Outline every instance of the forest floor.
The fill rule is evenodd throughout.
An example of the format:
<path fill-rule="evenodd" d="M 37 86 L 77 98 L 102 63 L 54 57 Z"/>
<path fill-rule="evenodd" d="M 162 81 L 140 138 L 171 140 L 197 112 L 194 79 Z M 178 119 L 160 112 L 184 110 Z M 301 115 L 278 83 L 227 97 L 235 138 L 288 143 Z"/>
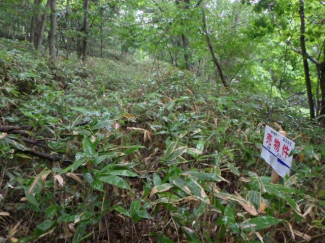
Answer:
<path fill-rule="evenodd" d="M 91 57 L 84 63 L 73 57 L 68 60 L 60 57 L 54 65 L 44 58 L 33 52 L 29 44 L 0 40 L 0 206 L 0 242 L 309 242 L 325 242 L 325 182 L 323 176 L 325 172 L 325 131 L 310 121 L 284 100 L 247 89 L 247 85 L 239 83 L 227 89 L 192 72 L 182 71 L 163 63 L 148 61 L 137 61 L 130 56 L 122 57 L 112 54 L 110 60 Z M 270 182 L 270 168 L 260 157 L 265 124 L 277 129 L 281 126 L 295 143 L 291 176 L 280 180 L 276 185 Z"/>

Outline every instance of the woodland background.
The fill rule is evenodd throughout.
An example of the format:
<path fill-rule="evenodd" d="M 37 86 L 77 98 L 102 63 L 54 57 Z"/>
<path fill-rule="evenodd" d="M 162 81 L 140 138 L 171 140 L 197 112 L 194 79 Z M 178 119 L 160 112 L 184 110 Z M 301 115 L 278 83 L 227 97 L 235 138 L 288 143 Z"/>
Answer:
<path fill-rule="evenodd" d="M 307 242 L 324 242 L 325 196 L 323 175 L 325 171 L 325 2 L 321 0 L 241 0 L 120 0 L 0 0 L 0 7 L 0 242 Z M 270 183 L 270 167 L 259 157 L 265 124 L 288 132 L 288 137 L 296 143 L 292 173 L 275 185 Z"/>

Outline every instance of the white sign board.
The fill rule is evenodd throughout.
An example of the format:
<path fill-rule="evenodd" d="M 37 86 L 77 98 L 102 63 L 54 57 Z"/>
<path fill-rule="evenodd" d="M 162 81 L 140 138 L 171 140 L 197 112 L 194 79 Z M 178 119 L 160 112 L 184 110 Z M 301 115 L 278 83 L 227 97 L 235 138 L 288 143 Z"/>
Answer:
<path fill-rule="evenodd" d="M 295 143 L 284 136 L 270 127 L 266 125 L 265 131 L 262 150 L 261 157 L 282 177 L 290 173 L 291 166 L 292 162 L 292 156 L 289 157 L 290 152 L 294 149 Z"/>

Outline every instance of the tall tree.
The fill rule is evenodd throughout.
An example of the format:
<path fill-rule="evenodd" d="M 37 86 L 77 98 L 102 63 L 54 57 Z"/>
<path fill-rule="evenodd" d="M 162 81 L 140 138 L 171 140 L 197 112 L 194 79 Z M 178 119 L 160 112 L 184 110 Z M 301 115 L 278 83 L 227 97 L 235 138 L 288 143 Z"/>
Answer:
<path fill-rule="evenodd" d="M 43 13 L 39 19 L 38 23 L 37 24 L 37 30 L 35 40 L 35 46 L 36 50 L 41 51 L 45 28 L 46 26 L 47 15 L 47 11 L 50 5 L 50 1 L 52 0 L 48 0 L 46 5 L 44 13 Z M 41 3 L 41 0 L 40 1 Z"/>
<path fill-rule="evenodd" d="M 86 58 L 87 47 L 88 41 L 88 18 L 89 4 L 89 0 L 84 0 L 83 4 L 84 14 L 83 22 L 83 26 L 82 28 L 84 33 L 82 49 L 82 59 L 85 60 Z"/>
<path fill-rule="evenodd" d="M 50 0 L 50 7 L 51 11 L 50 18 L 51 26 L 49 34 L 49 52 L 52 59 L 52 60 L 56 58 L 56 49 L 55 45 L 56 33 L 57 25 L 56 8 L 56 0 Z"/>
<path fill-rule="evenodd" d="M 184 22 L 183 18 L 181 18 L 180 23 L 183 29 L 181 35 L 182 46 L 184 53 L 185 66 L 187 70 L 190 70 L 191 68 L 189 48 L 189 40 L 186 34 L 185 35 L 186 25 Z M 183 4 L 182 9 L 186 11 L 187 10 L 190 8 L 190 0 L 183 0 L 181 1 Z M 179 7 L 180 3 L 180 0 L 176 0 L 176 3 Z M 186 12 L 185 14 L 187 14 Z"/>
<path fill-rule="evenodd" d="M 68 36 L 65 36 L 66 40 L 65 42 L 66 50 L 66 58 L 68 59 L 70 55 L 70 45 L 71 39 L 69 35 L 69 33 L 71 26 L 70 18 L 71 8 L 70 0 L 67 0 L 66 5 L 65 23 L 66 25 L 66 31 L 68 34 Z"/>
<path fill-rule="evenodd" d="M 300 0 L 300 9 L 299 11 L 301 23 L 300 41 L 301 45 L 301 50 L 303 58 L 303 62 L 305 75 L 305 79 L 307 91 L 308 99 L 310 114 L 310 118 L 314 119 L 315 117 L 314 105 L 312 89 L 308 62 L 306 45 L 305 36 L 305 12 L 304 7 L 305 3 L 304 0 Z"/>
<path fill-rule="evenodd" d="M 297 53 L 299 53 L 303 58 L 304 69 L 305 75 L 305 81 L 306 85 L 309 104 L 310 116 L 311 118 L 315 118 L 315 106 L 313 96 L 313 90 L 312 92 L 310 73 L 308 60 L 312 62 L 312 63 L 316 65 L 317 76 L 320 89 L 321 96 L 319 101 L 317 101 L 318 106 L 317 107 L 317 113 L 319 116 L 319 120 L 322 125 L 325 126 L 325 51 L 324 40 L 317 59 L 308 53 L 306 45 L 306 22 L 305 5 L 306 5 L 304 0 L 300 0 L 300 6 L 299 10 L 300 20 L 300 43 L 301 49 L 294 47 L 293 43 L 287 40 L 287 44 L 290 45 L 291 49 Z M 321 26 L 324 24 L 322 21 L 318 22 L 314 20 L 312 23 L 314 24 L 317 23 L 317 26 Z M 320 38 L 321 36 L 317 34 L 317 37 Z M 321 0 L 318 4 L 322 4 Z M 323 60 L 320 58 L 323 57 Z"/>
<path fill-rule="evenodd" d="M 228 87 L 228 85 L 225 79 L 225 77 L 219 61 L 215 53 L 210 37 L 207 27 L 206 20 L 206 16 L 204 6 L 202 9 L 202 17 L 203 29 L 205 34 L 206 40 L 210 53 L 212 57 L 213 62 L 215 66 L 218 71 L 220 78 L 224 87 Z"/>
<path fill-rule="evenodd" d="M 40 7 L 41 1 L 39 0 L 34 0 L 34 4 L 32 10 L 33 8 L 34 13 L 31 18 L 30 32 L 29 41 L 32 43 L 36 42 L 35 41 L 35 39 L 37 23 L 39 23 L 40 19 Z"/>

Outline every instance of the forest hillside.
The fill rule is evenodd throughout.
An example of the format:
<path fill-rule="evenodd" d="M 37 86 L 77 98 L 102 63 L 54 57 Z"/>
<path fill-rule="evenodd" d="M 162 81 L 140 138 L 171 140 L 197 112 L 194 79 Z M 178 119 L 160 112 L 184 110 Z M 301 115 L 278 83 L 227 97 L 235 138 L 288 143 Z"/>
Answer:
<path fill-rule="evenodd" d="M 0 243 L 13 242 L 263 242 L 325 242 L 325 127 L 325 95 L 323 14 L 325 9 L 323 1 L 308 2 L 289 0 L 233 1 L 224 0 L 182 1 L 107 1 L 5 0 L 0 2 L 0 234 Z M 284 140 L 295 148 L 265 157 L 266 130 L 272 128 L 273 136 L 285 136 Z M 273 156 L 279 164 L 285 164 L 287 158 L 291 158 L 289 172 L 283 175 L 266 161 Z"/>

